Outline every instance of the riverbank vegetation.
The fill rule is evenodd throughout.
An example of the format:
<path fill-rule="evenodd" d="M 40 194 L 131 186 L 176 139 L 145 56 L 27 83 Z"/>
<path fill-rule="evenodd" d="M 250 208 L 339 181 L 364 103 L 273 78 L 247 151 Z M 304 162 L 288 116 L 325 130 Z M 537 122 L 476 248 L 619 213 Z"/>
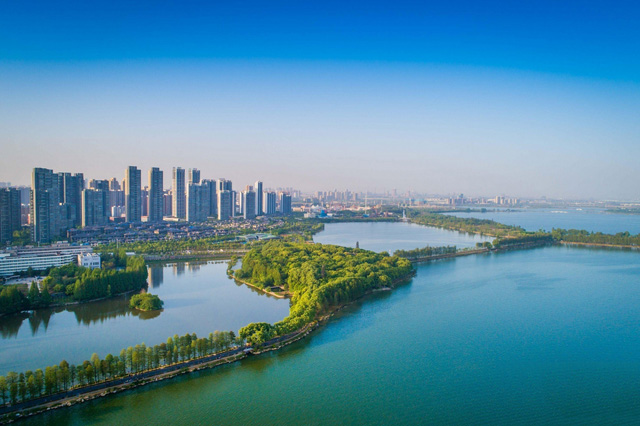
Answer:
<path fill-rule="evenodd" d="M 255 248 L 248 252 L 243 259 L 242 267 L 235 272 L 237 279 L 250 281 L 254 285 L 261 288 L 279 286 L 292 294 L 290 315 L 270 328 L 251 324 L 244 328 L 242 334 L 247 340 L 257 344 L 264 342 L 268 336 L 282 335 L 298 329 L 314 321 L 332 308 L 345 304 L 358 298 L 373 289 L 391 286 L 396 281 L 409 275 L 414 270 L 409 260 L 383 253 L 376 253 L 364 250 L 329 245 L 281 242 L 274 241 Z"/>
<path fill-rule="evenodd" d="M 59 364 L 40 369 L 18 373 L 10 372 L 5 376 L 0 376 L 0 398 L 3 404 L 13 404 L 44 396 L 66 391 L 75 388 L 106 381 L 202 357 L 224 351 L 243 344 L 243 340 L 236 337 L 232 331 L 226 332 L 217 331 L 204 338 L 198 338 L 195 333 L 182 336 L 175 335 L 167 339 L 166 343 L 148 347 L 144 343 L 121 350 L 119 355 L 107 354 L 103 360 L 95 353 L 88 360 L 76 365 L 70 364 L 64 360 Z"/>
<path fill-rule="evenodd" d="M 129 305 L 132 308 L 137 309 L 143 311 L 148 311 L 159 310 L 163 308 L 164 303 L 157 295 L 153 295 L 149 293 L 145 293 L 141 294 L 137 294 L 131 297 Z"/>
<path fill-rule="evenodd" d="M 191 239 L 167 240 L 148 242 L 114 243 L 98 246 L 95 250 L 99 252 L 110 252 L 118 250 L 124 250 L 128 252 L 133 252 L 137 254 L 154 254 L 159 255 L 189 252 L 196 253 L 203 253 L 212 250 L 235 250 L 243 248 L 244 243 L 235 241 L 236 235 L 231 236 L 212 237 L 197 239 Z"/>
<path fill-rule="evenodd" d="M 498 237 L 515 237 L 528 234 L 523 228 L 499 223 L 491 220 L 471 218 L 461 218 L 454 216 L 435 213 L 413 209 L 407 210 L 407 217 L 414 223 L 465 232 L 491 236 Z"/>
<path fill-rule="evenodd" d="M 0 294 L 0 314 L 8 314 L 30 309 L 37 309 L 51 306 L 55 301 L 74 302 L 91 300 L 139 290 L 145 286 L 148 272 L 143 258 L 138 256 L 128 256 L 122 251 L 111 254 L 102 254 L 102 268 L 92 270 L 72 263 L 59 267 L 51 268 L 40 286 L 32 282 L 26 294 L 17 286 L 4 286 Z"/>
<path fill-rule="evenodd" d="M 628 232 L 623 232 L 615 234 L 605 234 L 598 232 L 590 232 L 583 230 L 578 230 L 572 229 L 568 230 L 560 229 L 553 229 L 551 234 L 555 240 L 568 243 L 576 243 L 602 245 L 625 246 L 640 246 L 640 234 L 636 235 L 633 235 Z"/>
<path fill-rule="evenodd" d="M 394 256 L 397 256 L 411 260 L 433 256 L 437 256 L 457 253 L 457 246 L 451 246 L 433 247 L 427 246 L 423 248 L 418 248 L 411 250 L 397 250 L 394 252 Z"/>

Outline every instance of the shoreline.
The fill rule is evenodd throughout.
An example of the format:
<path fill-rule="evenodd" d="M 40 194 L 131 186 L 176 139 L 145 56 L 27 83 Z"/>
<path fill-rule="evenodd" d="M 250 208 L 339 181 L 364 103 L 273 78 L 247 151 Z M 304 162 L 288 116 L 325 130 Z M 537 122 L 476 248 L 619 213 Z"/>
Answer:
<path fill-rule="evenodd" d="M 273 339 L 267 345 L 255 349 L 251 347 L 238 347 L 222 353 L 209 355 L 203 358 L 161 367 L 169 371 L 162 372 L 158 369 L 134 374 L 116 379 L 116 383 L 110 384 L 105 382 L 84 386 L 88 390 L 82 393 L 81 389 L 70 390 L 66 392 L 78 392 L 74 395 L 62 396 L 46 402 L 22 409 L 12 411 L 8 410 L 0 416 L 0 424 L 10 424 L 23 418 L 35 416 L 51 410 L 63 408 L 132 389 L 193 372 L 239 361 L 246 358 L 250 355 L 257 356 L 265 353 L 279 350 L 306 337 L 312 332 L 327 324 L 330 319 L 339 312 L 358 301 L 381 291 L 393 291 L 399 284 L 410 281 L 416 274 L 415 268 L 407 275 L 394 281 L 391 286 L 378 289 L 371 289 L 361 296 L 335 308 L 294 332 Z M 0 407 L 0 412 L 9 408 L 10 406 Z M 45 400 L 53 396 L 44 396 Z"/>
<path fill-rule="evenodd" d="M 15 315 L 23 313 L 35 312 L 41 310 L 47 309 L 62 308 L 70 306 L 74 306 L 78 305 L 89 304 L 95 302 L 111 299 L 126 295 L 141 290 L 129 290 L 129 291 L 109 296 L 93 299 L 82 301 L 67 302 L 65 303 L 50 304 L 49 306 L 32 309 L 28 309 L 10 313 L 0 314 L 0 319 L 11 315 Z"/>
<path fill-rule="evenodd" d="M 581 246 L 593 247 L 610 248 L 625 249 L 636 250 L 640 250 L 640 246 L 626 245 L 622 245 L 602 243 L 595 243 L 577 242 L 573 242 L 561 240 L 556 243 L 564 245 L 572 246 L 570 245 Z"/>
<path fill-rule="evenodd" d="M 238 283 L 245 284 L 266 294 L 272 296 L 276 298 L 281 299 L 291 298 L 292 294 L 285 290 L 282 294 L 275 293 L 256 286 L 247 281 L 242 280 L 237 278 L 233 275 L 229 275 L 230 279 L 231 278 Z"/>

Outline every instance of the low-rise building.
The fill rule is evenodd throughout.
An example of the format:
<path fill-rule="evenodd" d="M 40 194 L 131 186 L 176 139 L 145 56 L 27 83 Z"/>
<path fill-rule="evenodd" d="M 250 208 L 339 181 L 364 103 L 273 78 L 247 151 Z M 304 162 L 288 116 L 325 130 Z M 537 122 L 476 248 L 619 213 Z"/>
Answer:
<path fill-rule="evenodd" d="M 41 247 L 22 247 L 10 249 L 0 252 L 0 276 L 10 276 L 20 272 L 25 271 L 31 268 L 36 271 L 41 271 L 51 267 L 59 267 L 77 261 L 78 255 L 93 252 L 92 247 L 71 245 L 67 243 L 57 243 L 49 246 Z"/>
<path fill-rule="evenodd" d="M 85 253 L 77 255 L 77 261 L 78 265 L 84 267 L 92 269 L 99 269 L 101 266 L 101 259 L 99 254 L 95 253 Z"/>

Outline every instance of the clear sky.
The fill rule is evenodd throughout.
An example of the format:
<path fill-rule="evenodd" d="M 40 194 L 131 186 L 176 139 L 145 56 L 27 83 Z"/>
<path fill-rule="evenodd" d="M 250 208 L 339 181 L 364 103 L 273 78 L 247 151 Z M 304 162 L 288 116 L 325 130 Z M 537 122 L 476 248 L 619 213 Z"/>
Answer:
<path fill-rule="evenodd" d="M 0 180 L 27 185 L 33 166 L 85 173 L 86 178 L 122 178 L 127 164 L 142 168 L 144 184 L 150 166 L 162 167 L 169 187 L 171 166 L 200 167 L 203 178 L 228 177 L 237 188 L 261 178 L 267 187 L 292 186 L 303 189 L 406 190 L 445 194 L 541 196 L 640 200 L 640 4 L 631 1 L 531 2 L 463 1 L 415 2 L 281 1 L 258 2 L 0 1 Z"/>

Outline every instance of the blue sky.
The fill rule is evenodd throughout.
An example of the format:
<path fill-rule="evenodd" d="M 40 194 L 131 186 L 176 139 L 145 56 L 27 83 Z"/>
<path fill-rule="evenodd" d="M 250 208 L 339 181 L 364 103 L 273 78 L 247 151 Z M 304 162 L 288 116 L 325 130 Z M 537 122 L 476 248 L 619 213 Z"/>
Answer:
<path fill-rule="evenodd" d="M 640 199 L 638 159 L 640 155 L 640 6 L 631 2 L 377 2 L 111 2 L 25 2 L 0 2 L 0 180 L 27 184 L 31 167 L 39 166 L 68 171 L 82 171 L 89 177 L 119 177 L 128 164 L 165 169 L 167 186 L 170 166 L 199 167 L 205 177 L 231 177 L 239 187 L 261 177 L 268 186 L 294 186 L 306 189 L 405 189 L 438 193 Z"/>

